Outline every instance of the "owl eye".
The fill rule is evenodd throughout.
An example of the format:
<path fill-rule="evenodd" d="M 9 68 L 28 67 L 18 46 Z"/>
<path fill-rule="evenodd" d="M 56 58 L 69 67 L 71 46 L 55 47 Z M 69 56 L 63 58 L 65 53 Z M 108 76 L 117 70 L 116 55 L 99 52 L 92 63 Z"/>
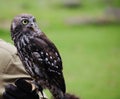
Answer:
<path fill-rule="evenodd" d="M 24 19 L 23 21 L 22 19 L 22 24 L 25 25 L 26 25 L 30 22 L 28 20 Z"/>

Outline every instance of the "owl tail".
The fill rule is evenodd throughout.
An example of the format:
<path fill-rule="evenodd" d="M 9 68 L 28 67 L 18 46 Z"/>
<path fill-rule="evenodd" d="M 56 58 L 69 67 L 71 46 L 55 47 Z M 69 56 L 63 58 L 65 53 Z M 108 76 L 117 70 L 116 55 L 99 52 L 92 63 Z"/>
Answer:
<path fill-rule="evenodd" d="M 81 99 L 75 95 L 68 93 L 66 93 L 64 97 L 64 99 Z"/>
<path fill-rule="evenodd" d="M 52 97 L 51 99 L 81 99 L 79 97 L 73 94 L 67 93 L 66 93 L 63 98 L 56 98 Z"/>

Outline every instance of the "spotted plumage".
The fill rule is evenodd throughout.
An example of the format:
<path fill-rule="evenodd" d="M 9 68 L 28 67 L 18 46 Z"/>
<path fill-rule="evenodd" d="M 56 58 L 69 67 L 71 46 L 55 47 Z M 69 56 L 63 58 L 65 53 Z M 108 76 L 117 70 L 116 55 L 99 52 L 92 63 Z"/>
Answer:
<path fill-rule="evenodd" d="M 16 16 L 13 20 L 11 26 L 11 35 L 15 45 L 18 51 L 18 54 L 26 70 L 35 80 L 38 85 L 42 86 L 42 88 L 48 88 L 54 97 L 56 99 L 64 99 L 64 95 L 66 91 L 65 83 L 62 71 L 63 69 L 62 65 L 62 61 L 59 53 L 56 47 L 47 37 L 38 27 L 36 21 L 35 17 L 29 14 L 23 14 Z"/>

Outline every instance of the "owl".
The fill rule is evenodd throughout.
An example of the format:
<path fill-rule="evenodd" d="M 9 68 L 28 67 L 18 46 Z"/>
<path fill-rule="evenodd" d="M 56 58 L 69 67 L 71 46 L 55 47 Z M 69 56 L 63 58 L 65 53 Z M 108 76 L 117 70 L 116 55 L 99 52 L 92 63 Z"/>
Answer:
<path fill-rule="evenodd" d="M 56 47 L 53 42 L 48 39 L 48 38 L 41 30 L 37 25 L 35 17 L 30 14 L 20 14 L 14 18 L 11 24 L 11 36 L 15 46 L 16 46 L 18 52 L 18 56 L 19 56 L 26 70 L 31 76 L 34 79 L 38 86 L 41 86 L 43 89 L 48 88 L 54 98 L 55 99 L 64 99 L 64 98 L 66 91 L 65 81 L 64 79 L 62 70 L 63 70 L 62 64 L 62 60 L 57 48 Z"/>

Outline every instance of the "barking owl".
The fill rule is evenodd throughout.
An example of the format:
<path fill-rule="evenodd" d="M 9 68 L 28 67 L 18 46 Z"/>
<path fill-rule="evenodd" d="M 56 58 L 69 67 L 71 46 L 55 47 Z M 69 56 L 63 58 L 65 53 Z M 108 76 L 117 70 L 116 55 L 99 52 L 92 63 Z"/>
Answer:
<path fill-rule="evenodd" d="M 16 16 L 13 20 L 11 26 L 11 32 L 12 40 L 13 40 L 18 52 L 18 54 L 26 70 L 31 76 L 33 78 L 34 78 L 38 86 L 42 86 L 42 88 L 47 88 L 52 94 L 55 99 L 64 99 L 65 91 L 66 93 L 66 88 L 62 70 L 63 70 L 61 57 L 56 47 L 47 37 L 40 29 L 37 24 L 36 21 L 35 17 L 29 14 L 23 14 Z"/>

